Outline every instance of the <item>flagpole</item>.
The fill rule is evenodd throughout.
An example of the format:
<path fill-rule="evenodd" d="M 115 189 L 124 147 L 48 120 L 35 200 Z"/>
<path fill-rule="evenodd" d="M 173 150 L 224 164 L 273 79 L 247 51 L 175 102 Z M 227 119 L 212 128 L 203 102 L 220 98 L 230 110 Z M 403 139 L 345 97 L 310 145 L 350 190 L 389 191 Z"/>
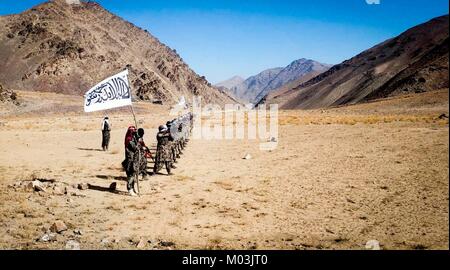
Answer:
<path fill-rule="evenodd" d="M 131 111 L 133 115 L 134 120 L 136 128 L 137 130 L 138 126 L 137 123 L 136 118 L 133 107 L 134 106 L 130 105 Z M 131 88 L 130 91 L 131 93 Z"/>

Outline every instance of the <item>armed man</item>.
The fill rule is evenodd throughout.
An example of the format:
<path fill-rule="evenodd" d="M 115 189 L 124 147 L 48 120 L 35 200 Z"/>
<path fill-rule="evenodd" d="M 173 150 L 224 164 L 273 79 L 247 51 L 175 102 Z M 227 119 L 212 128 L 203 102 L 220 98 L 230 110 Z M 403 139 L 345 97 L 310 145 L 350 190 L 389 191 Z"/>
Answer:
<path fill-rule="evenodd" d="M 136 187 L 134 186 L 138 183 L 136 181 L 140 174 L 144 174 L 144 178 L 146 176 L 146 172 L 147 160 L 145 154 L 147 150 L 145 145 L 143 141 L 144 131 L 143 129 L 136 130 L 136 127 L 130 126 L 127 131 L 125 138 L 125 159 L 122 164 L 127 176 L 127 189 L 130 196 L 137 196 Z"/>
<path fill-rule="evenodd" d="M 176 168 L 173 164 L 173 163 L 177 163 L 177 159 L 180 158 L 180 154 L 177 150 L 176 144 L 176 140 L 174 138 L 173 134 L 171 134 L 172 126 L 173 125 L 175 120 L 171 120 L 173 121 L 168 121 L 166 122 L 166 126 L 168 130 L 168 132 L 172 135 L 172 141 L 170 141 L 168 146 L 170 149 L 170 151 L 172 159 L 172 168 Z"/>
<path fill-rule="evenodd" d="M 157 146 L 155 162 L 154 167 L 154 174 L 158 173 L 161 168 L 165 165 L 166 169 L 168 175 L 172 175 L 171 171 L 173 163 L 171 147 L 170 145 L 173 141 L 173 137 L 172 137 L 168 128 L 166 125 L 163 125 L 158 128 L 157 139 Z"/>

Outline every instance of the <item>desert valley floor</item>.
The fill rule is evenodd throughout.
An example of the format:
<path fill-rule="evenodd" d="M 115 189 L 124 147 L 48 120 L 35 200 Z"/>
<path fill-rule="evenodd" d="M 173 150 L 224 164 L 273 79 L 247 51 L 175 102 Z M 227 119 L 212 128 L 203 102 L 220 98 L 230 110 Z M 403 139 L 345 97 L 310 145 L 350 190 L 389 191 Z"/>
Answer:
<path fill-rule="evenodd" d="M 449 249 L 449 239 L 449 156 L 449 132 L 448 119 L 438 119 L 441 114 L 448 114 L 448 90 L 401 97 L 365 104 L 325 110 L 280 111 L 278 148 L 270 152 L 259 151 L 259 142 L 251 140 L 191 140 L 178 163 L 173 176 L 155 175 L 141 183 L 142 197 L 126 196 L 125 175 L 120 166 L 123 156 L 123 141 L 126 128 L 134 121 L 127 108 L 109 114 L 113 127 L 110 152 L 100 151 L 101 134 L 99 130 L 103 113 L 86 114 L 82 113 L 82 98 L 46 93 L 19 92 L 23 106 L 17 109 L 4 107 L 0 117 L 0 249 L 64 249 L 68 240 L 76 240 L 83 249 L 364 249 L 366 242 L 372 239 L 379 241 L 383 249 Z M 136 109 L 140 125 L 146 129 L 146 142 L 154 148 L 156 128 L 170 119 L 167 106 L 138 103 Z M 17 185 L 34 179 L 44 179 L 56 186 L 69 186 L 88 182 L 90 189 L 74 191 L 67 196 L 49 188 L 44 192 L 26 191 Z M 43 241 L 42 237 L 56 220 L 64 221 L 68 229 L 49 241 Z M 117 182 L 117 191 L 108 188 L 112 182 Z M 248 160 L 241 159 L 248 153 L 253 157 Z"/>

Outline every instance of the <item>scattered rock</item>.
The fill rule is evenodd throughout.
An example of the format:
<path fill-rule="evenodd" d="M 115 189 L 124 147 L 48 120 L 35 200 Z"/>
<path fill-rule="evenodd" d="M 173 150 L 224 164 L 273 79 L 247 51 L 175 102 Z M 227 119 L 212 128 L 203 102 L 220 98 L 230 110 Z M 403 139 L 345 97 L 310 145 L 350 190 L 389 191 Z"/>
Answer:
<path fill-rule="evenodd" d="M 36 180 L 32 182 L 33 189 L 38 192 L 46 192 L 46 191 L 43 186 L 41 182 L 37 180 Z"/>
<path fill-rule="evenodd" d="M 86 190 L 89 189 L 89 184 L 85 183 L 81 183 L 77 185 L 78 189 L 82 190 Z"/>
<path fill-rule="evenodd" d="M 381 249 L 380 246 L 379 242 L 376 240 L 370 240 L 366 243 L 365 247 L 366 249 L 371 250 L 379 250 Z"/>
<path fill-rule="evenodd" d="M 63 222 L 59 220 L 57 221 L 50 227 L 50 231 L 57 233 L 60 233 L 67 230 L 67 227 L 64 222 Z"/>
<path fill-rule="evenodd" d="M 85 197 L 86 197 L 86 195 L 81 193 L 77 190 L 75 190 L 69 187 L 66 187 L 65 190 L 65 194 L 68 196 Z"/>
<path fill-rule="evenodd" d="M 442 120 L 444 119 L 448 119 L 449 117 L 445 114 L 441 114 L 438 118 Z"/>
<path fill-rule="evenodd" d="M 246 154 L 244 158 L 242 159 L 248 160 L 252 159 L 252 156 L 250 154 Z"/>
<path fill-rule="evenodd" d="M 104 245 L 106 245 L 110 243 L 109 239 L 105 238 L 101 240 L 101 244 Z"/>
<path fill-rule="evenodd" d="M 56 233 L 47 233 L 43 235 L 39 240 L 42 242 L 52 242 L 56 241 L 57 237 Z"/>
<path fill-rule="evenodd" d="M 269 142 L 277 142 L 277 139 L 275 137 L 271 137 L 268 141 Z"/>
<path fill-rule="evenodd" d="M 23 186 L 24 187 L 24 191 L 27 192 L 31 192 L 35 191 L 35 189 L 33 183 L 34 182 L 29 182 L 29 183 Z"/>
<path fill-rule="evenodd" d="M 175 243 L 168 241 L 162 241 L 158 244 L 160 244 L 160 246 L 167 247 L 175 246 Z"/>
<path fill-rule="evenodd" d="M 138 242 L 138 243 L 136 247 L 139 249 L 144 249 L 146 247 L 147 241 L 146 241 L 142 239 Z"/>
<path fill-rule="evenodd" d="M 114 182 L 110 184 L 109 188 L 111 191 L 115 191 L 117 188 L 117 184 L 118 183 Z"/>
<path fill-rule="evenodd" d="M 67 250 L 80 250 L 80 243 L 74 240 L 70 240 L 66 243 L 65 248 Z"/>
<path fill-rule="evenodd" d="M 81 235 L 84 233 L 79 229 L 77 229 L 72 232 L 76 235 Z"/>
<path fill-rule="evenodd" d="M 66 191 L 64 187 L 58 186 L 54 186 L 53 189 L 53 195 L 64 195 Z"/>

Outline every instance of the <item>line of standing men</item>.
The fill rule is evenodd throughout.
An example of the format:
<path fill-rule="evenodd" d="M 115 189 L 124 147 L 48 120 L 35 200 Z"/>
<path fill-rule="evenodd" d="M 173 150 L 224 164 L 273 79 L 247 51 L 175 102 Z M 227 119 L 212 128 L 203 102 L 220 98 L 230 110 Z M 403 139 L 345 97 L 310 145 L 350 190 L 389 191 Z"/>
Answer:
<path fill-rule="evenodd" d="M 168 175 L 171 175 L 171 169 L 175 169 L 174 163 L 176 163 L 187 143 L 193 127 L 193 120 L 194 118 L 192 112 L 167 122 L 166 125 L 159 126 L 157 136 L 157 146 L 155 159 L 148 148 L 145 144 L 144 139 L 145 130 L 141 128 L 137 129 L 134 125 L 129 127 L 125 136 L 125 159 L 121 164 L 126 173 L 127 177 L 127 187 L 128 193 L 132 196 L 138 196 L 135 188 L 136 184 L 136 178 L 139 177 L 138 173 L 145 178 L 148 176 L 147 171 L 147 162 L 150 157 L 154 162 L 153 173 L 158 173 L 164 165 Z M 102 147 L 104 151 L 108 150 L 110 138 L 111 125 L 108 117 L 104 117 L 102 124 Z"/>
<path fill-rule="evenodd" d="M 177 163 L 177 161 L 185 147 L 189 139 L 193 126 L 193 113 L 189 113 L 167 122 L 166 125 L 159 126 L 158 130 L 157 139 L 158 143 L 157 148 L 154 168 L 153 172 L 156 174 L 160 171 L 163 166 L 165 166 L 167 173 L 171 176 L 171 169 L 175 169 L 174 163 Z"/>

